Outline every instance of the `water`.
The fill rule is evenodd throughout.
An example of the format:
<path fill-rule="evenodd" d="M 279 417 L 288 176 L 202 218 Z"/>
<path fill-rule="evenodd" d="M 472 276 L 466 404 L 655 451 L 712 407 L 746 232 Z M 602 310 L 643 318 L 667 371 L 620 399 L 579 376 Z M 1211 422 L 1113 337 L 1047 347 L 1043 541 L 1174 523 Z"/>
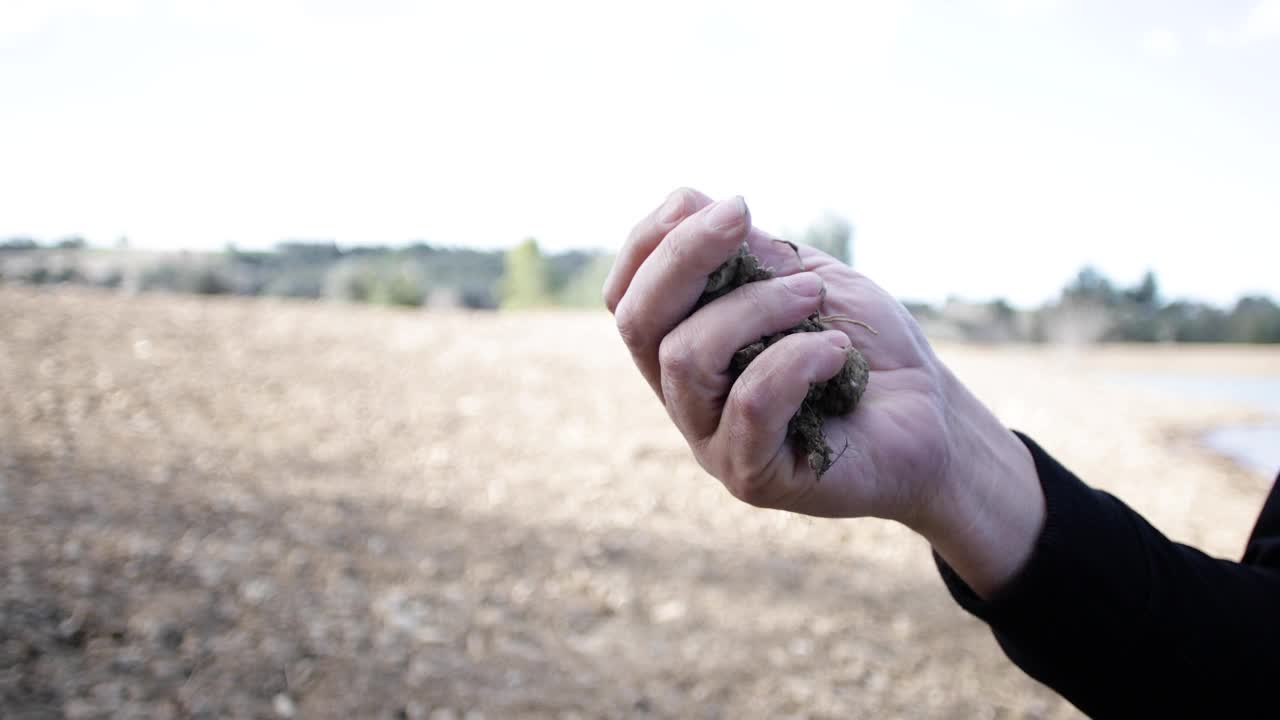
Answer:
<path fill-rule="evenodd" d="M 1134 383 L 1152 390 L 1176 394 L 1180 397 L 1191 397 L 1249 405 L 1274 415 L 1280 421 L 1280 377 L 1223 376 L 1158 373 L 1123 373 L 1118 375 L 1118 379 Z"/>
<path fill-rule="evenodd" d="M 1206 433 L 1203 439 L 1205 443 L 1216 451 L 1260 472 L 1268 474 L 1275 473 L 1280 469 L 1280 423 L 1269 423 L 1260 425 L 1242 425 L 1219 428 Z"/>
<path fill-rule="evenodd" d="M 1216 451 L 1264 474 L 1274 474 L 1280 467 L 1280 377 L 1252 377 L 1166 374 L 1121 374 L 1118 379 L 1160 392 L 1255 407 L 1273 417 L 1270 421 L 1259 424 L 1224 426 L 1208 432 L 1203 436 L 1204 442 Z"/>

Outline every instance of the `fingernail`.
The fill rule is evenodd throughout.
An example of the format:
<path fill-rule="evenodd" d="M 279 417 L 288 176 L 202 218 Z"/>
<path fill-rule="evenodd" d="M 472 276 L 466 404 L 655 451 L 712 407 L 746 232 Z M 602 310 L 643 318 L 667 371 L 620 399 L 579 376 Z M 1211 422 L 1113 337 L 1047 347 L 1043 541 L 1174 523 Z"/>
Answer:
<path fill-rule="evenodd" d="M 851 342 L 849 337 L 844 333 L 840 331 L 827 331 L 822 334 L 826 340 L 839 349 L 846 350 L 851 347 Z"/>
<path fill-rule="evenodd" d="M 803 272 L 784 277 L 782 281 L 787 288 L 799 295 L 806 297 L 816 297 L 823 293 L 824 283 L 820 276 L 812 272 Z"/>
<path fill-rule="evenodd" d="M 714 230 L 721 231 L 727 230 L 739 225 L 744 221 L 747 208 L 744 200 L 740 195 L 718 202 L 708 210 L 705 219 L 709 227 Z"/>
<path fill-rule="evenodd" d="M 663 224 L 670 224 L 676 221 L 684 208 L 686 194 L 683 190 L 679 190 L 672 193 L 663 204 L 659 210 L 658 215 L 659 222 Z"/>

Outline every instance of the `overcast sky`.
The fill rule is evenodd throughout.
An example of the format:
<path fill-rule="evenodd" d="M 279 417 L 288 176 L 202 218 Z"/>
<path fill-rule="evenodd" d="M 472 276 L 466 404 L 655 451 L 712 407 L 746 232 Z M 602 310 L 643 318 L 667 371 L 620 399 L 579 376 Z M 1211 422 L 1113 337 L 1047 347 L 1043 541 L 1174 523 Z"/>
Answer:
<path fill-rule="evenodd" d="M 1048 298 L 1084 262 L 1128 283 L 1152 266 L 1168 293 L 1225 302 L 1246 291 L 1280 292 L 1280 0 L 868 2 L 479 2 L 198 0 L 0 0 L 0 235 L 83 236 L 100 245 L 126 235 L 136 248 L 266 247 L 284 238 L 334 239 L 343 244 L 411 241 L 500 248 L 532 234 L 547 248 L 617 247 L 633 221 L 679 184 L 746 197 L 758 226 L 796 231 L 830 210 L 856 224 L 855 264 L 899 296 L 926 299 L 1005 296 L 1024 305 Z"/>

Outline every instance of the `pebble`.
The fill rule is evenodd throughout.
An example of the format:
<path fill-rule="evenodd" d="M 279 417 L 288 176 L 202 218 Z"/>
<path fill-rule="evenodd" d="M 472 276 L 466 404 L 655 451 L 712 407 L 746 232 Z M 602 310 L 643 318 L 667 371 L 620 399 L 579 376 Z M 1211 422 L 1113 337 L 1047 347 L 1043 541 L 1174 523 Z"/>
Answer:
<path fill-rule="evenodd" d="M 296 707 L 294 702 L 290 696 L 283 693 L 275 695 L 272 702 L 273 709 L 278 717 L 285 718 L 293 718 L 296 713 Z"/>

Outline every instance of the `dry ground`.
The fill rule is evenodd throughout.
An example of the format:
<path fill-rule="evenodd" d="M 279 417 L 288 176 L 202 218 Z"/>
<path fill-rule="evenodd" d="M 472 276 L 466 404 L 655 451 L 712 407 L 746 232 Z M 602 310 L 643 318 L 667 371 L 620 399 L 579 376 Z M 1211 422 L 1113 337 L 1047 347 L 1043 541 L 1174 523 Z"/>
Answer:
<path fill-rule="evenodd" d="M 0 289 L 0 717 L 83 717 L 778 717 L 1075 718 L 1075 711 L 1007 663 L 984 628 L 952 604 L 931 565 L 926 545 L 900 528 L 880 521 L 817 521 L 743 507 L 700 471 L 631 366 L 604 314 L 427 314 L 316 304 Z M 1176 538 L 1237 556 L 1269 482 L 1208 455 L 1190 440 L 1195 429 L 1248 411 L 1137 394 L 1099 379 L 1115 369 L 1277 372 L 1275 351 L 1122 349 L 1084 355 L 1041 350 L 946 347 L 941 353 L 1011 425 L 1029 432 L 1086 479 L 1119 494 Z"/>

